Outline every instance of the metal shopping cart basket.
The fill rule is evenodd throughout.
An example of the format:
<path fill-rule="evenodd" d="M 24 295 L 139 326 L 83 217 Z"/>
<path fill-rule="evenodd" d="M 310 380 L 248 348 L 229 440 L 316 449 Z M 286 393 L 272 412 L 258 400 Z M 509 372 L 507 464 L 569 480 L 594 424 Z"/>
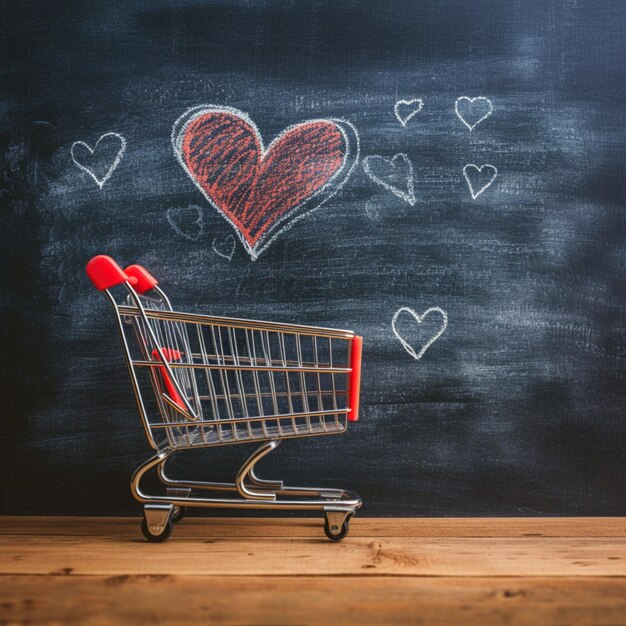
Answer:
<path fill-rule="evenodd" d="M 357 494 L 342 489 L 287 487 L 281 481 L 263 480 L 254 473 L 255 463 L 277 447 L 282 439 L 344 433 L 348 422 L 358 418 L 362 338 L 350 331 L 176 312 L 156 281 L 142 266 L 132 265 L 123 270 L 109 257 L 100 254 L 87 263 L 87 274 L 97 289 L 102 290 L 113 306 L 139 411 L 148 441 L 156 453 L 136 470 L 130 483 L 133 496 L 144 505 L 142 532 L 149 541 L 165 541 L 171 534 L 173 523 L 182 519 L 187 507 L 323 511 L 326 536 L 338 541 L 348 534 L 350 519 L 363 502 Z M 253 442 L 262 442 L 239 469 L 234 484 L 173 479 L 165 473 L 166 462 L 176 452 L 202 447 Z M 164 495 L 150 495 L 141 488 L 142 477 L 153 468 L 164 487 Z M 205 497 L 206 491 L 237 492 L 229 497 Z"/>

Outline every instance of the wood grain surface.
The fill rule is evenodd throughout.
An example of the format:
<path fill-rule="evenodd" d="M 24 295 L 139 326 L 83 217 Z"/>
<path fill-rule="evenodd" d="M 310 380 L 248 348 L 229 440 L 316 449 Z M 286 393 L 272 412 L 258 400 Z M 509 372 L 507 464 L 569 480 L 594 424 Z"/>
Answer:
<path fill-rule="evenodd" d="M 350 537 L 337 545 L 324 539 L 318 520 L 278 519 L 185 519 L 166 544 L 149 544 L 141 538 L 137 519 L 75 518 L 12 518 L 0 518 L 0 624 L 119 624 L 155 623 L 170 624 L 415 624 L 434 625 L 461 623 L 479 626 L 495 624 L 528 625 L 598 625 L 623 626 L 626 622 L 626 519 L 353 519 Z"/>

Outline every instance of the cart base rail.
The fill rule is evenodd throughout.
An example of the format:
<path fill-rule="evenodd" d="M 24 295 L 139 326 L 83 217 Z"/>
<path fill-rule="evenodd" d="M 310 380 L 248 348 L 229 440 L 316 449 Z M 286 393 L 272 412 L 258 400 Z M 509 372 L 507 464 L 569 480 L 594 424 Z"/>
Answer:
<path fill-rule="evenodd" d="M 136 500 L 144 504 L 143 534 L 149 541 L 160 542 L 170 537 L 174 523 L 181 520 L 188 507 L 203 508 L 261 509 L 318 511 L 324 514 L 326 535 L 332 540 L 342 540 L 348 533 L 350 519 L 362 505 L 362 499 L 353 491 L 331 488 L 297 487 L 286 486 L 282 481 L 272 481 L 259 478 L 254 471 L 256 463 L 279 446 L 280 440 L 271 440 L 264 443 L 249 456 L 238 471 L 235 482 L 227 483 L 179 480 L 168 477 L 164 470 L 167 462 L 177 450 L 173 448 L 164 449 L 146 461 L 135 471 L 131 483 L 131 491 Z M 166 495 L 151 495 L 141 490 L 141 480 L 151 470 L 156 470 L 157 475 L 166 488 Z M 199 491 L 237 492 L 238 497 L 209 497 L 198 495 Z"/>

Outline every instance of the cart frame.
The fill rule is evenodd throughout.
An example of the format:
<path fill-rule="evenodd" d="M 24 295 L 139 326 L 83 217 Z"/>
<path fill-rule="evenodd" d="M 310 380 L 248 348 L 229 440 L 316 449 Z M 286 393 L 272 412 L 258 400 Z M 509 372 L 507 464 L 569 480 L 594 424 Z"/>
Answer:
<path fill-rule="evenodd" d="M 143 534 L 150 541 L 159 542 L 169 538 L 174 523 L 183 518 L 187 508 L 215 508 L 318 511 L 324 514 L 326 535 L 332 540 L 342 540 L 348 532 L 350 519 L 363 502 L 355 492 L 341 489 L 286 486 L 283 481 L 260 479 L 255 472 L 256 464 L 279 445 L 282 439 L 345 433 L 348 421 L 357 421 L 360 389 L 361 338 L 350 331 L 292 324 L 176 312 L 154 278 L 140 265 L 132 265 L 123 270 L 108 256 L 98 255 L 87 264 L 87 274 L 97 289 L 103 292 L 113 307 L 135 397 L 147 440 L 156 453 L 136 469 L 131 480 L 131 491 L 135 499 L 144 505 Z M 232 483 L 172 479 L 165 472 L 167 461 L 178 452 L 194 448 L 254 442 L 261 443 L 243 463 Z M 142 488 L 142 479 L 154 471 L 165 489 L 165 494 L 150 494 Z M 140 374 L 148 371 L 158 411 L 146 406 Z M 345 350 L 344 361 L 338 365 L 333 362 L 333 340 Z M 285 337 L 295 337 L 296 356 L 288 360 Z M 318 339 L 329 342 L 326 361 L 318 355 Z M 237 493 L 236 497 L 211 497 L 204 495 L 208 491 Z M 303 338 L 308 338 L 314 357 L 304 358 Z M 211 389 L 203 395 L 198 383 L 202 372 Z M 132 331 L 142 352 L 139 359 L 129 337 Z M 277 391 L 276 379 L 283 376 L 287 387 Z M 254 382 L 254 392 L 247 393 L 243 379 Z M 258 415 L 249 415 L 249 401 L 255 401 Z M 307 376 L 318 382 L 312 392 L 307 386 Z M 203 407 L 210 401 L 210 420 L 203 416 Z M 270 343 L 278 341 L 278 355 L 272 355 Z M 331 388 L 323 390 L 322 377 L 333 382 Z M 265 402 L 273 402 L 273 413 L 264 411 Z M 208 349 L 204 337 L 209 329 L 212 346 Z M 270 387 L 262 391 L 261 376 L 268 380 Z M 244 355 L 240 355 L 236 345 L 244 340 Z M 227 416 L 220 414 L 218 403 L 225 404 Z M 229 343 L 229 350 L 225 350 L 222 341 L 223 332 Z M 176 346 L 176 350 L 164 344 L 164 337 Z M 261 345 L 263 356 L 256 354 L 256 344 Z M 310 407 L 311 396 L 317 401 L 317 407 Z M 279 410 L 279 402 L 286 403 L 287 409 Z M 295 397 L 303 410 L 295 410 Z M 217 379 L 222 394 L 212 384 Z M 332 402 L 331 408 L 324 408 L 324 402 Z M 295 390 L 290 387 L 290 380 L 295 381 Z M 230 380 L 238 393 L 232 393 Z"/>

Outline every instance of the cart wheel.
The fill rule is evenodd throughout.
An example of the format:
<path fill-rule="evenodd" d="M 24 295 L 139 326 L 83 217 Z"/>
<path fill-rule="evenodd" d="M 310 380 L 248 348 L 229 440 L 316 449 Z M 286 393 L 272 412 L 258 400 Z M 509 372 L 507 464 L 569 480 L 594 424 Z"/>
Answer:
<path fill-rule="evenodd" d="M 182 507 L 175 506 L 171 517 L 172 522 L 175 523 L 180 522 L 185 517 L 186 513 L 186 507 L 182 506 Z"/>
<path fill-rule="evenodd" d="M 324 531 L 328 539 L 332 541 L 339 541 L 343 539 L 348 535 L 349 531 L 349 523 L 350 517 L 346 517 L 341 526 L 333 525 L 329 522 L 328 516 L 325 516 Z"/>
<path fill-rule="evenodd" d="M 142 520 L 141 527 L 142 533 L 147 540 L 151 542 L 158 543 L 164 542 L 171 536 L 173 525 L 171 516 L 167 521 L 163 528 L 159 534 L 154 534 L 150 529 L 145 515 Z"/>

